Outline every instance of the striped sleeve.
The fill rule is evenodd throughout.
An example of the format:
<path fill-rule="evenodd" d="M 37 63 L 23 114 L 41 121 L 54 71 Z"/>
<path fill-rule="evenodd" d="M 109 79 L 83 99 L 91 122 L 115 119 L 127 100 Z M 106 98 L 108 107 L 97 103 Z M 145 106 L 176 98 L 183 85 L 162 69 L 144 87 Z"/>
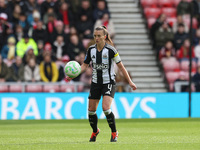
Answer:
<path fill-rule="evenodd" d="M 115 62 L 116 63 L 117 63 L 121 62 L 121 59 L 118 52 L 113 46 L 109 45 L 108 44 L 107 48 L 110 49 L 111 53 L 111 57 Z"/>
<path fill-rule="evenodd" d="M 91 60 L 90 52 L 91 52 L 92 47 L 89 47 L 89 48 L 85 57 L 84 63 L 89 64 Z"/>

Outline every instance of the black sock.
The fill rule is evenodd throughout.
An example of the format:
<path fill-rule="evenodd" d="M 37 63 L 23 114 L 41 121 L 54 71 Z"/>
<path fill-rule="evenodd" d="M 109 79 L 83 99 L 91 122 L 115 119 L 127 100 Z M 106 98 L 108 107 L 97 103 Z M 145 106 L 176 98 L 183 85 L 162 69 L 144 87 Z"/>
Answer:
<path fill-rule="evenodd" d="M 96 133 L 98 129 L 97 127 L 98 119 L 97 114 L 93 114 L 95 115 L 89 115 L 89 119 L 90 125 L 92 128 L 94 133 Z"/>
<path fill-rule="evenodd" d="M 114 114 L 112 112 L 108 115 L 106 115 L 107 121 L 109 125 L 109 127 L 110 127 L 112 132 L 116 132 L 115 118 Z"/>

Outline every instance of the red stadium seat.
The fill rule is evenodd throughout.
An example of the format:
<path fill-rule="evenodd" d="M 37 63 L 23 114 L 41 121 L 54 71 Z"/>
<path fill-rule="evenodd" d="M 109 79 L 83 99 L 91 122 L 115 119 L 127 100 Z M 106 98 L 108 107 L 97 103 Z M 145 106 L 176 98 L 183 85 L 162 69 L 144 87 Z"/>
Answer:
<path fill-rule="evenodd" d="M 187 60 L 183 60 L 182 62 L 181 60 L 180 66 L 182 71 L 189 71 L 189 61 Z M 192 72 L 196 72 L 197 65 L 195 61 L 192 61 Z"/>
<path fill-rule="evenodd" d="M 173 0 L 158 0 L 158 5 L 161 7 L 173 7 L 174 5 Z"/>
<path fill-rule="evenodd" d="M 79 85 L 77 91 L 78 92 L 83 92 L 84 86 L 83 85 Z"/>
<path fill-rule="evenodd" d="M 53 85 L 44 85 L 43 88 L 43 92 L 49 92 L 53 93 L 56 92 L 60 92 L 60 88 L 59 85 L 55 85 L 51 84 Z"/>
<path fill-rule="evenodd" d="M 156 18 L 150 18 L 148 19 L 147 20 L 148 28 L 150 29 L 155 22 L 156 20 Z"/>
<path fill-rule="evenodd" d="M 168 17 L 176 17 L 176 9 L 174 8 L 162 8 L 161 12 L 163 13 Z"/>
<path fill-rule="evenodd" d="M 33 85 L 29 84 L 31 85 L 26 85 L 25 91 L 28 92 L 43 92 L 42 87 L 42 85 L 36 85 L 38 84 Z"/>
<path fill-rule="evenodd" d="M 168 24 L 172 27 L 175 22 L 177 22 L 177 18 L 173 17 L 167 17 L 167 20 Z"/>
<path fill-rule="evenodd" d="M 177 7 L 181 0 L 173 0 L 174 6 Z"/>
<path fill-rule="evenodd" d="M 175 80 L 179 78 L 179 72 L 167 72 L 166 74 L 166 78 L 169 84 L 170 83 L 174 83 Z"/>
<path fill-rule="evenodd" d="M 15 84 L 17 85 L 10 85 L 9 88 L 9 92 L 23 92 L 23 86 L 21 85 Z"/>
<path fill-rule="evenodd" d="M 165 72 L 178 71 L 180 70 L 180 65 L 178 61 L 166 61 L 163 65 L 164 70 Z"/>
<path fill-rule="evenodd" d="M 144 13 L 146 18 L 158 18 L 161 13 L 161 10 L 158 8 L 144 8 Z"/>
<path fill-rule="evenodd" d="M 75 88 L 74 85 L 70 84 L 64 84 L 66 85 L 61 85 L 60 88 L 60 92 L 75 92 Z"/>
<path fill-rule="evenodd" d="M 8 85 L 0 85 L 0 93 L 9 92 L 9 88 Z"/>
<path fill-rule="evenodd" d="M 192 22 L 193 20 L 193 28 L 196 29 L 198 28 L 198 22 L 196 18 L 193 18 Z M 187 17 L 182 18 L 184 19 L 184 21 L 189 28 L 190 28 L 190 19 L 191 18 Z"/>
<path fill-rule="evenodd" d="M 157 3 L 158 5 L 157 0 L 141 0 L 141 4 L 143 8 L 150 7 L 157 7 Z"/>

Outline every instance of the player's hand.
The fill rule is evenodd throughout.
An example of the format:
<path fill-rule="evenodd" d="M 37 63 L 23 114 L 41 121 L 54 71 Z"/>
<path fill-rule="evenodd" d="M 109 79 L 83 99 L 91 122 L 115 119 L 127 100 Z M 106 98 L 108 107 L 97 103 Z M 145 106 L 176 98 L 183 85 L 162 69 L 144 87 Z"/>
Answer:
<path fill-rule="evenodd" d="M 136 90 L 137 88 L 137 86 L 132 82 L 129 83 L 129 84 L 132 89 L 132 90 Z"/>
<path fill-rule="evenodd" d="M 66 76 L 66 78 L 69 82 L 70 81 L 74 78 L 71 78 L 68 76 Z"/>

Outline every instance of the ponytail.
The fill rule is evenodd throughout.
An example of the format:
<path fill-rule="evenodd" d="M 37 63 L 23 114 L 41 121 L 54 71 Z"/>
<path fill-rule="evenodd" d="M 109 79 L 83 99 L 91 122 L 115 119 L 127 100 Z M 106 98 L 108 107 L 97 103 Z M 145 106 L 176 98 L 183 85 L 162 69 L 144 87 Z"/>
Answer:
<path fill-rule="evenodd" d="M 106 37 L 105 42 L 106 40 L 106 43 L 111 45 L 114 46 L 114 45 L 107 30 L 106 26 L 98 26 L 100 27 L 96 27 L 95 30 L 103 30 L 104 34 Z"/>

